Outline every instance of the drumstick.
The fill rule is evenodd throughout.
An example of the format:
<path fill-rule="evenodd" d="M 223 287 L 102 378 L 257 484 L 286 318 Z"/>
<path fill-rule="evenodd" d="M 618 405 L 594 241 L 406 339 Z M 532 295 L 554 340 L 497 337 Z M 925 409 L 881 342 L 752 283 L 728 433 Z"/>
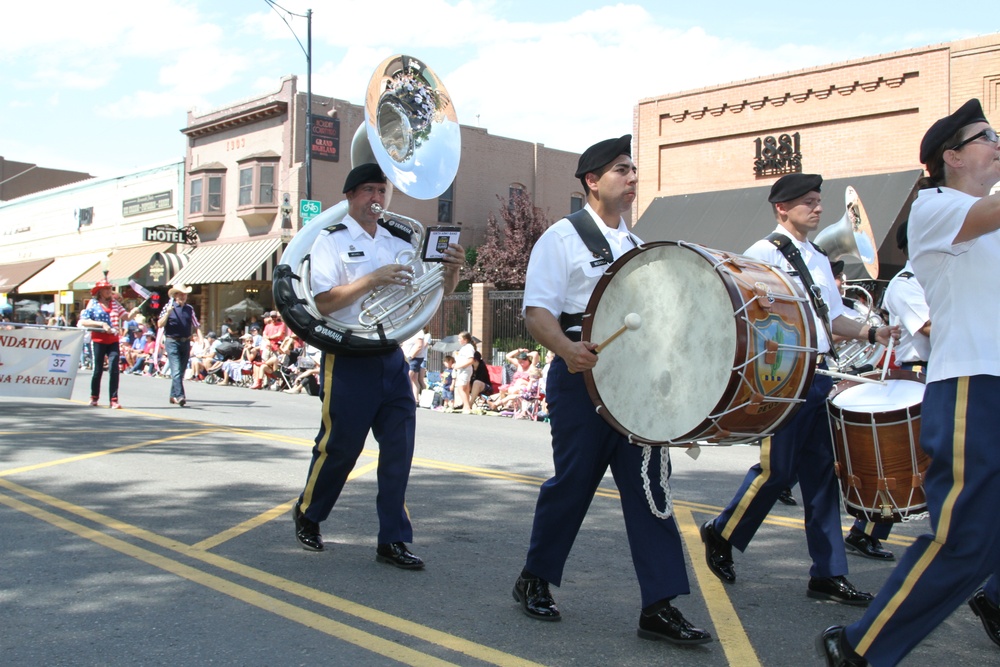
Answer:
<path fill-rule="evenodd" d="M 864 383 L 871 383 L 885 385 L 885 381 L 872 378 L 832 371 L 826 369 L 816 368 L 815 373 L 840 379 L 851 380 Z"/>
<path fill-rule="evenodd" d="M 630 313 L 624 317 L 624 324 L 595 348 L 594 353 L 597 354 L 609 344 L 627 330 L 637 330 L 641 325 L 641 317 L 636 313 Z"/>
<path fill-rule="evenodd" d="M 885 353 L 885 358 L 883 367 L 881 375 L 881 380 L 884 382 L 890 363 L 894 341 L 890 333 L 888 346 Z"/>

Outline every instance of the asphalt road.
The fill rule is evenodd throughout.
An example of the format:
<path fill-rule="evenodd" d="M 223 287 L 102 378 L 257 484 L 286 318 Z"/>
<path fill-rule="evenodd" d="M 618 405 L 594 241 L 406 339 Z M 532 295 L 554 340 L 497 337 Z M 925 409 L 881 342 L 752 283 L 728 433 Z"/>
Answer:
<path fill-rule="evenodd" d="M 123 376 L 120 412 L 86 406 L 89 374 L 83 374 L 70 401 L 0 399 L 0 665 L 528 665 L 798 666 L 823 664 L 814 652 L 813 640 L 825 626 L 853 622 L 860 610 L 805 597 L 809 568 L 800 508 L 778 505 L 745 554 L 736 554 L 739 583 L 724 587 L 706 568 L 696 527 L 727 502 L 758 453 L 755 447 L 704 448 L 698 461 L 676 449 L 672 485 L 676 516 L 687 544 L 692 594 L 674 602 L 691 621 L 710 630 L 717 640 L 701 647 L 681 648 L 636 638 L 639 601 L 615 487 L 609 476 L 596 497 L 567 565 L 565 582 L 554 593 L 564 616 L 562 623 L 541 623 L 525 617 L 511 598 L 511 586 L 523 563 L 538 486 L 552 472 L 547 424 L 418 410 L 417 449 L 407 497 L 416 535 L 412 550 L 428 561 L 426 571 L 400 571 L 373 560 L 377 527 L 374 505 L 376 444 L 370 442 L 330 519 L 322 525 L 328 548 L 323 554 L 303 551 L 294 539 L 290 507 L 302 487 L 319 416 L 319 401 L 312 397 L 188 383 L 189 408 L 168 405 L 166 380 Z M 964 604 L 906 660 L 906 665 L 1000 665 L 1000 650 L 989 642 L 972 612 Z M 876 591 L 892 566 L 851 556 L 851 580 L 861 588 Z M 923 521 L 898 526 L 886 546 L 899 552 L 928 525 Z"/>

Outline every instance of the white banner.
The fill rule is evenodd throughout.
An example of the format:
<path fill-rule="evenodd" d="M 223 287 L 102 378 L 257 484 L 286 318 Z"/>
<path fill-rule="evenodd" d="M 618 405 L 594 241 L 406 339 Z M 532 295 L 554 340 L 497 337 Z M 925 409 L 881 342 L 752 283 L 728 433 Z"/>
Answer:
<path fill-rule="evenodd" d="M 84 331 L 79 329 L 27 327 L 0 330 L 0 396 L 55 398 L 70 399 L 82 352 Z"/>

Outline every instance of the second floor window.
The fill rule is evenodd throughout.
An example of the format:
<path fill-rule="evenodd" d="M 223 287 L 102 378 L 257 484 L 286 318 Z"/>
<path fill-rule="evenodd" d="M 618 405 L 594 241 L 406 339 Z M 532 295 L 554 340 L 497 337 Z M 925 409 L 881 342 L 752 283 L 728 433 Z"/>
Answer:
<path fill-rule="evenodd" d="M 242 161 L 239 170 L 239 186 L 238 207 L 263 206 L 275 206 L 277 202 L 275 192 L 275 184 L 277 172 L 277 160 L 268 159 L 264 160 L 258 157 Z"/>
<path fill-rule="evenodd" d="M 193 175 L 189 183 L 189 214 L 200 215 L 221 214 L 223 210 L 223 175 L 202 173 Z"/>

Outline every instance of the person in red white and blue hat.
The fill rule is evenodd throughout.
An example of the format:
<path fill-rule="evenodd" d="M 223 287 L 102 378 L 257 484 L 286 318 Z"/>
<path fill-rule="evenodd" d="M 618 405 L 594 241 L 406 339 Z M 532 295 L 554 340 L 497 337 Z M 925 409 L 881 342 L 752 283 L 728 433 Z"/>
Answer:
<path fill-rule="evenodd" d="M 91 329 L 94 361 L 94 368 L 91 383 L 90 405 L 96 407 L 98 403 L 105 359 L 109 375 L 109 385 L 110 407 L 115 410 L 121 408 L 118 398 L 119 376 L 120 333 L 126 322 L 137 312 L 138 308 L 128 311 L 120 304 L 121 296 L 106 279 L 97 282 L 91 290 L 92 298 L 78 320 L 78 326 Z"/>

